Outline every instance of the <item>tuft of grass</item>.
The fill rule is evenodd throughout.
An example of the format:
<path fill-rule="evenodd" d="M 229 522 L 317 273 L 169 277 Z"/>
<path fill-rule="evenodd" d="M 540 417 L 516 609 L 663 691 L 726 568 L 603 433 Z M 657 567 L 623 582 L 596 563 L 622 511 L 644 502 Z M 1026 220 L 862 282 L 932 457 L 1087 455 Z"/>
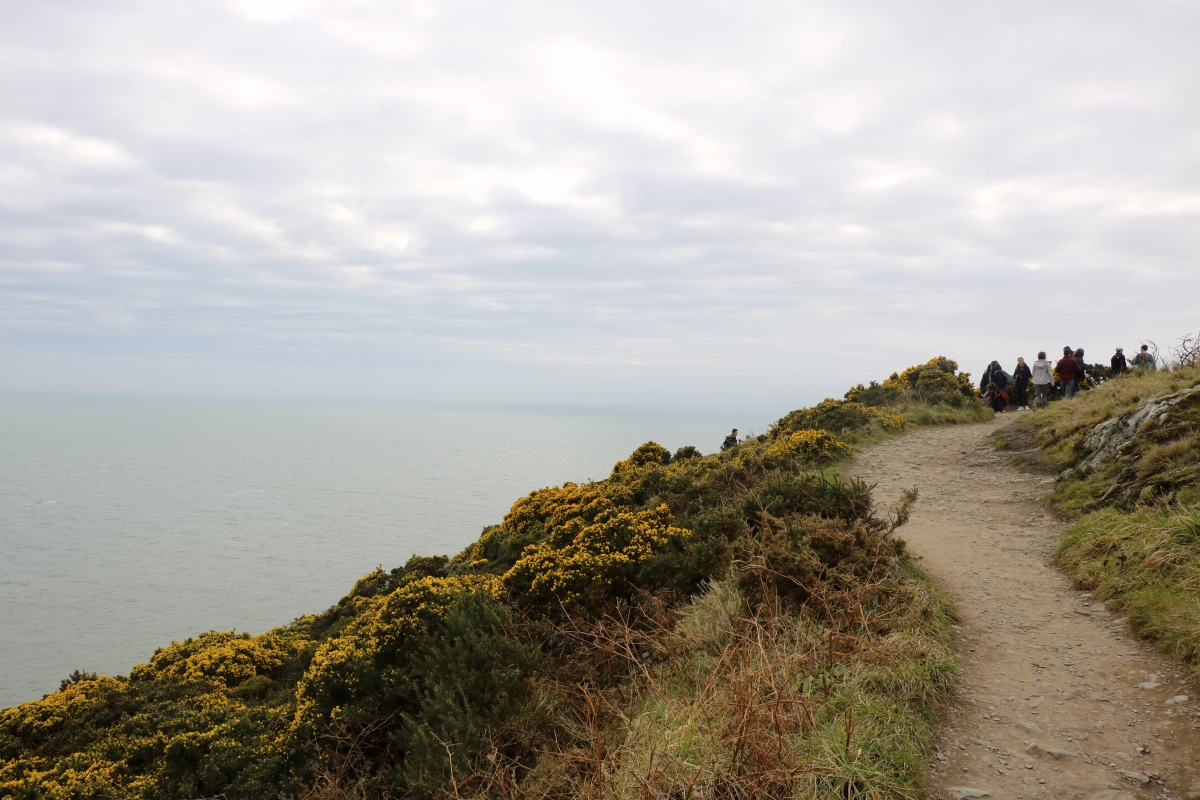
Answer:
<path fill-rule="evenodd" d="M 1164 651 L 1193 665 L 1200 665 L 1200 458 L 1200 408 L 1184 403 L 1149 424 L 1111 460 L 1095 470 L 1073 470 L 1058 481 L 1050 499 L 1055 511 L 1075 521 L 1061 540 L 1056 558 L 1079 588 L 1088 589 L 1112 608 L 1125 612 L 1142 634 Z M 1200 368 L 1189 367 L 1146 374 L 1136 373 L 1113 379 L 1071 400 L 1060 401 L 1020 422 L 1018 431 L 1031 436 L 1046 466 L 1056 470 L 1078 467 L 1090 454 L 1082 444 L 1096 425 L 1137 408 L 1141 400 L 1168 395 L 1200 384 Z"/>
<path fill-rule="evenodd" d="M 644 671 L 634 707 L 621 715 L 621 735 L 604 768 L 608 797 L 921 797 L 925 787 L 925 764 L 938 710 L 945 705 L 954 670 L 951 638 L 952 606 L 912 561 L 905 559 L 896 575 L 882 582 L 820 597 L 821 607 L 834 612 L 826 619 L 808 613 L 769 615 L 748 613 L 731 581 L 716 583 L 685 610 L 675 631 L 659 641 L 655 667 Z"/>
<path fill-rule="evenodd" d="M 1095 597 L 1106 601 L 1108 607 L 1124 611 L 1144 635 L 1166 652 L 1188 662 L 1200 673 L 1200 505 L 1177 507 L 1149 507 L 1130 512 L 1109 508 L 1087 514 L 1067 531 L 1058 549 L 1058 558 L 1080 588 L 1092 590 Z"/>

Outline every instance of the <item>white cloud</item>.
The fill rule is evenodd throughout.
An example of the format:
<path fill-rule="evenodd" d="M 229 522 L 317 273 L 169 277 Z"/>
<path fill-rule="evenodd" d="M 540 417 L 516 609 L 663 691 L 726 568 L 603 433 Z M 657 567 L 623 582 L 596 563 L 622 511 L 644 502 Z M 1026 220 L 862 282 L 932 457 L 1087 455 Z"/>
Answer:
<path fill-rule="evenodd" d="M 674 2 L 476 4 L 233 0 L 183 4 L 102 1 L 80 7 L 25 3 L 8 10 L 0 44 L 0 336 L 52 361 L 94 341 L 112 341 L 109 364 L 128 363 L 130 385 L 149 386 L 160 377 L 136 372 L 146 353 L 201 353 L 197 365 L 256 352 L 262 379 L 339 362 L 338 392 L 438 391 L 430 380 L 404 381 L 406 374 L 457 376 L 446 384 L 486 386 L 489 399 L 602 401 L 813 398 L 941 351 L 968 363 L 1065 337 L 1170 338 L 1195 323 L 1196 270 L 1200 109 L 1194 99 L 1196 8 L 1182 4 L 1147 9 L 1106 2 L 973 6 L 924 0 L 913 5 L 767 2 L 735 8 Z"/>

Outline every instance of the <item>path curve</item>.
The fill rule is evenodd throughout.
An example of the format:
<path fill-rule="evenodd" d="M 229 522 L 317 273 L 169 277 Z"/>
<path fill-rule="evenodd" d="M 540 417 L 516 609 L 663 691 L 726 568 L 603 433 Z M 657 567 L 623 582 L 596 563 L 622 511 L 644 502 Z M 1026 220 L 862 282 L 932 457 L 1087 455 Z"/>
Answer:
<path fill-rule="evenodd" d="M 900 532 L 935 582 L 952 596 L 961 618 L 957 629 L 960 672 L 955 702 L 939 733 L 930 771 L 936 797 L 975 797 L 962 789 L 984 790 L 991 798 L 1068 798 L 1072 800 L 1112 800 L 1138 798 L 1200 798 L 1200 688 L 1188 679 L 1186 668 L 1136 638 L 1124 619 L 1075 589 L 1050 560 L 1064 528 L 1044 503 L 1053 479 L 1015 469 L 1008 454 L 993 450 L 992 433 L 1021 415 L 1009 413 L 982 424 L 922 428 L 862 451 L 843 473 L 875 482 L 879 504 L 895 505 L 902 488 L 917 487 L 921 495 L 910 521 Z"/>

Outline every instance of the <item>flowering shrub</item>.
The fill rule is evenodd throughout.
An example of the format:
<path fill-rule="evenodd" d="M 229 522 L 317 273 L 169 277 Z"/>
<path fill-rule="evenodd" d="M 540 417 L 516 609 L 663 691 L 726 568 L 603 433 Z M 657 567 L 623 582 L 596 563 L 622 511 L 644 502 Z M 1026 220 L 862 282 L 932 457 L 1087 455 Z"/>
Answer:
<path fill-rule="evenodd" d="M 906 422 L 899 414 L 851 400 L 839 400 L 827 398 L 814 407 L 804 408 L 791 412 L 773 425 L 768 433 L 769 439 L 785 436 L 794 431 L 825 431 L 847 434 L 868 430 L 876 426 L 889 430 L 898 430 L 905 427 Z"/>
<path fill-rule="evenodd" d="M 869 386 L 858 385 L 849 390 L 844 397 L 848 400 L 875 406 L 893 406 L 909 400 L 932 404 L 960 406 L 977 395 L 970 379 L 970 373 L 959 372 L 956 361 L 939 356 L 923 364 L 910 367 L 902 371 L 894 373 L 880 384 L 873 381 Z"/>
<path fill-rule="evenodd" d="M 162 678 L 173 678 L 187 682 L 214 678 L 231 688 L 254 676 L 276 674 L 288 659 L 293 658 L 305 642 L 304 638 L 287 634 L 269 633 L 258 636 L 242 633 L 213 631 L 156 650 L 149 664 L 136 665 L 130 672 L 130 680 L 154 680 Z"/>
<path fill-rule="evenodd" d="M 504 576 L 504 582 L 515 595 L 527 603 L 558 601 L 568 605 L 577 601 L 587 594 L 614 592 L 627 595 L 637 581 L 641 569 L 653 556 L 667 548 L 678 547 L 691 536 L 691 531 L 671 525 L 670 508 L 664 504 L 652 509 L 633 512 L 616 507 L 611 501 L 605 501 L 605 507 L 590 520 L 581 516 L 571 518 L 549 529 L 545 540 L 526 548 L 522 556 Z"/>
<path fill-rule="evenodd" d="M 414 659 L 420 653 L 424 638 L 436 629 L 453 603 L 464 595 L 479 591 L 498 598 L 502 592 L 501 582 L 493 576 L 464 576 L 460 577 L 425 577 L 404 585 L 385 597 L 373 598 L 368 605 L 342 632 L 319 647 L 296 689 L 297 709 L 292 728 L 313 730 L 319 722 L 362 723 L 389 706 L 414 702 L 419 685 L 416 681 Z"/>
<path fill-rule="evenodd" d="M 831 434 L 823 430 L 801 430 L 779 439 L 769 447 L 766 453 L 768 457 L 780 459 L 787 458 L 794 458 L 807 463 L 818 465 L 831 463 L 846 454 L 850 450 L 850 446 L 838 440 Z"/>

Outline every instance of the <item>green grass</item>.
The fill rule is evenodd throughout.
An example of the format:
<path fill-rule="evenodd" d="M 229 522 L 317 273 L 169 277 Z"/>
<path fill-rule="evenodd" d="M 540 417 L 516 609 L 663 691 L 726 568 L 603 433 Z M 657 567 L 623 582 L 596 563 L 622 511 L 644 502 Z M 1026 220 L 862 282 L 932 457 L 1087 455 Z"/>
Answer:
<path fill-rule="evenodd" d="M 1056 557 L 1078 588 L 1091 590 L 1111 608 L 1124 612 L 1143 635 L 1167 653 L 1195 666 L 1200 662 L 1200 490 L 1195 478 L 1200 457 L 1200 409 L 1180 406 L 1163 421 L 1151 423 L 1117 458 L 1091 472 L 1073 471 L 1058 481 L 1049 500 L 1057 513 L 1074 522 L 1065 532 Z M 1097 424 L 1136 408 L 1143 399 L 1159 397 L 1200 384 L 1200 369 L 1190 368 L 1146 374 L 1132 374 L 1106 383 L 1071 400 L 1057 402 L 1022 421 L 1020 428 L 1038 446 L 1044 466 L 1056 472 L 1078 467 L 1089 455 L 1082 442 Z"/>
<path fill-rule="evenodd" d="M 656 796 L 921 797 L 926 786 L 925 764 L 939 709 L 945 705 L 955 669 L 951 647 L 952 609 L 949 602 L 907 558 L 893 576 L 879 584 L 825 598 L 827 605 L 853 611 L 820 621 L 809 614 L 788 614 L 769 619 L 747 615 L 732 584 L 716 583 L 686 609 L 675 631 L 659 643 L 659 664 L 642 675 L 636 704 L 622 719 L 620 742 L 604 767 L 611 797 Z"/>
<path fill-rule="evenodd" d="M 1143 508 L 1130 512 L 1110 508 L 1085 515 L 1064 534 L 1057 556 L 1078 587 L 1094 591 L 1094 596 L 1128 615 L 1141 632 L 1166 652 L 1194 665 L 1200 660 L 1200 506 L 1180 506 L 1169 508 Z"/>

